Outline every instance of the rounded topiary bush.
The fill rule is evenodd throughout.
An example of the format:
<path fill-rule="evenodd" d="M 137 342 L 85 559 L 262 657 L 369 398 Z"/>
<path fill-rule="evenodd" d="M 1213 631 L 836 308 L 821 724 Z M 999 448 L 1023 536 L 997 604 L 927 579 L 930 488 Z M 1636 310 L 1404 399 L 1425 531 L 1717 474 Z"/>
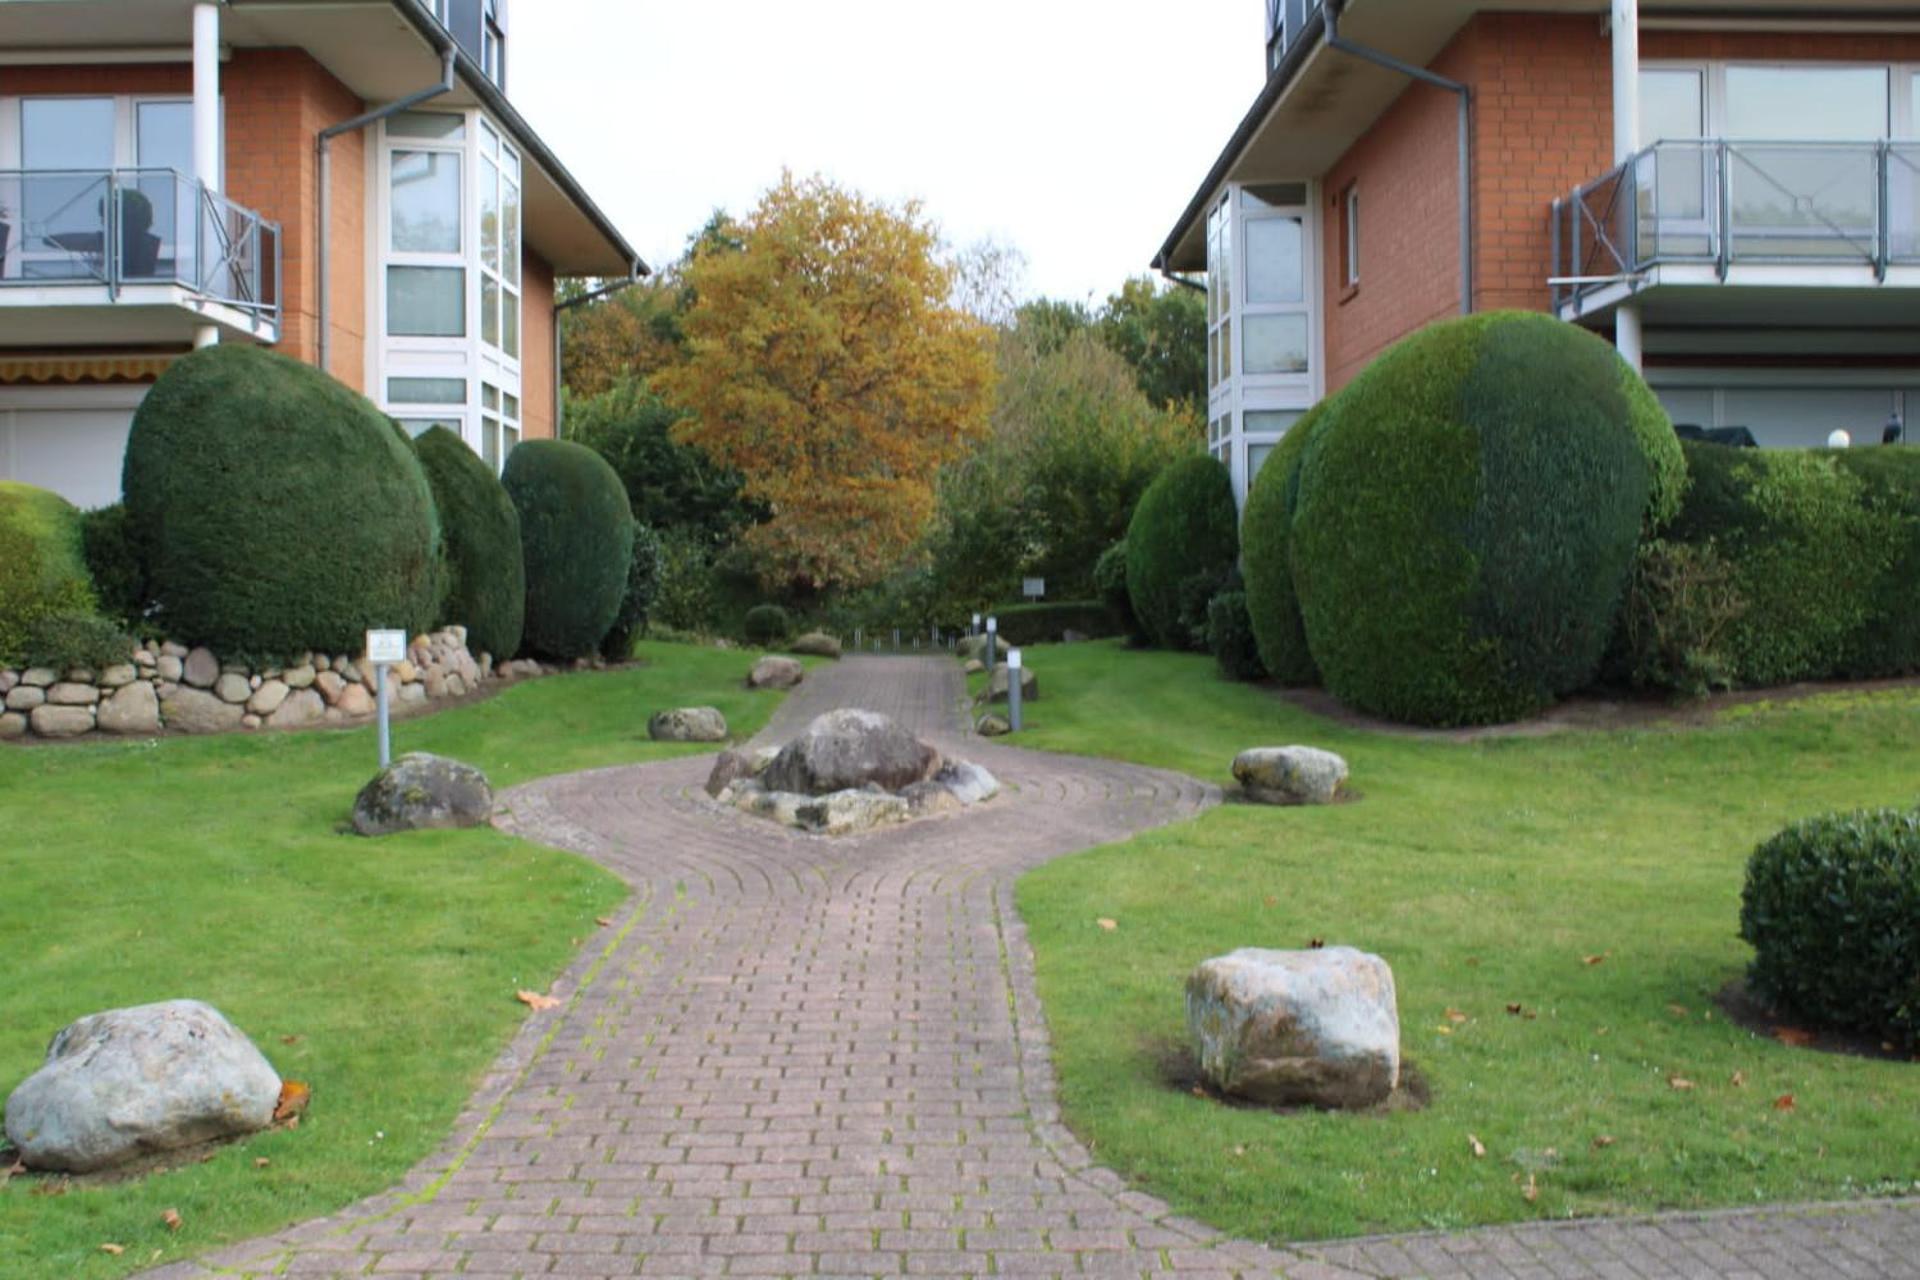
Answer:
<path fill-rule="evenodd" d="M 523 649 L 553 659 L 574 659 L 593 655 L 618 618 L 631 570 L 634 523 L 625 489 L 611 467 L 594 451 L 570 442 L 537 439 L 517 446 L 508 458 L 502 481 L 519 515 L 527 586 Z"/>
<path fill-rule="evenodd" d="M 766 645 L 785 640 L 792 632 L 791 618 L 782 606 L 762 603 L 747 610 L 743 622 L 744 635 L 748 642 L 755 645 Z"/>
<path fill-rule="evenodd" d="M 1097 558 L 1093 573 L 1096 591 L 1129 643 L 1137 645 L 1146 643 L 1146 637 L 1131 602 L 1127 587 L 1127 543 L 1123 540 L 1112 545 Z"/>
<path fill-rule="evenodd" d="M 436 426 L 419 436 L 412 444 L 432 489 L 446 548 L 447 579 L 443 618 L 468 628 L 468 646 L 475 654 L 486 653 L 504 660 L 519 652 L 523 635 L 526 600 L 526 582 L 519 514 L 491 468 L 454 432 Z"/>
<path fill-rule="evenodd" d="M 1758 847 L 1748 863 L 1740 916 L 1741 936 L 1756 949 L 1748 978 L 1755 993 L 1781 1013 L 1819 1025 L 1867 1034 L 1911 1048 L 1920 1040 L 1920 813 L 1883 810 L 1820 816 L 1789 827 Z"/>
<path fill-rule="evenodd" d="M 21 483 L 0 481 L 0 667 L 20 664 L 34 622 L 51 616 L 92 610 L 94 598 L 83 553 L 81 513 L 57 494 Z"/>
<path fill-rule="evenodd" d="M 1148 639 L 1158 647 L 1179 650 L 1204 646 L 1205 605 L 1224 583 L 1239 557 L 1238 516 L 1228 467 L 1209 455 L 1195 455 L 1170 464 L 1148 487 L 1136 507 L 1125 544 L 1127 560 L 1126 587 L 1134 611 Z"/>
<path fill-rule="evenodd" d="M 620 608 L 601 645 L 602 656 L 614 661 L 625 661 L 633 658 L 635 642 L 646 630 L 661 583 L 662 557 L 662 541 L 650 526 L 635 520 L 634 536 L 627 581 Z"/>
<path fill-rule="evenodd" d="M 1228 678 L 1239 681 L 1257 681 L 1267 675 L 1251 624 L 1245 591 L 1233 586 L 1213 597 L 1208 606 L 1207 646 L 1222 671 Z"/>
<path fill-rule="evenodd" d="M 1308 646 L 1329 690 L 1350 706 L 1400 721 L 1437 725 L 1497 722 L 1530 714 L 1591 681 L 1599 668 L 1642 534 L 1662 522 L 1677 439 L 1649 432 L 1638 378 L 1603 339 L 1535 313 L 1494 313 L 1436 325 L 1394 346 L 1330 403 L 1304 447 L 1289 543 L 1290 566 Z"/>
<path fill-rule="evenodd" d="M 1290 686 L 1317 685 L 1321 677 L 1309 650 L 1293 580 L 1290 540 L 1299 484 L 1300 465 L 1306 449 L 1323 418 L 1327 402 L 1322 402 L 1290 428 L 1263 464 L 1249 491 L 1241 531 L 1248 614 L 1263 666 L 1277 681 Z"/>
<path fill-rule="evenodd" d="M 357 653 L 367 628 L 429 629 L 436 621 L 443 576 L 439 527 L 427 478 L 406 442 L 370 402 L 309 365 L 249 346 L 223 343 L 182 357 L 155 383 L 132 421 L 123 474 L 128 524 L 162 628 L 175 639 L 230 655 L 282 656 L 312 649 Z"/>

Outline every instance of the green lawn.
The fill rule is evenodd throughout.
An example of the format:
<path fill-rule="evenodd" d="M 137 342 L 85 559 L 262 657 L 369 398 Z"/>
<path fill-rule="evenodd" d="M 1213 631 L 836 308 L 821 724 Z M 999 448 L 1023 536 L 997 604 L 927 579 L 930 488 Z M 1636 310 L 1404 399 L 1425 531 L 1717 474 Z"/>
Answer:
<path fill-rule="evenodd" d="M 1920 1192 L 1920 1065 L 1818 1055 L 1731 1026 L 1712 1000 L 1748 959 L 1736 921 L 1744 861 L 1755 843 L 1792 819 L 1824 809 L 1913 804 L 1920 787 L 1920 696 L 1905 691 L 1742 709 L 1708 729 L 1571 734 L 1464 744 L 1351 731 L 1291 707 L 1266 690 L 1224 682 L 1206 657 L 1131 652 L 1101 644 L 1029 651 L 1045 697 L 1031 706 L 1021 746 L 1124 757 L 1231 785 L 1229 763 L 1242 747 L 1306 743 L 1340 751 L 1350 762 L 1359 803 L 1315 810 L 1223 806 L 1196 821 L 1048 865 L 1022 880 L 1018 902 L 1030 929 L 1069 1122 L 1101 1159 L 1186 1212 L 1241 1235 L 1277 1241 L 1519 1220 Z M 1396 970 L 1404 1052 L 1433 1089 L 1428 1110 L 1359 1116 L 1231 1110 L 1168 1082 L 1167 1050 L 1184 1040 L 1183 978 L 1197 961 L 1241 946 L 1302 947 L 1315 937 L 1381 953 Z"/>
<path fill-rule="evenodd" d="M 481 1074 L 527 1015 L 515 989 L 545 989 L 626 895 L 619 881 L 585 861 L 482 830 L 415 834 L 371 842 L 340 832 L 357 790 L 374 771 L 373 731 L 364 730 L 0 750 L 0 933 L 7 941 L 0 1033 L 0 1095 L 38 1068 L 51 1034 L 84 1012 L 181 996 L 207 999 L 253 1037 L 284 1077 L 312 1084 L 313 1106 L 298 1130 L 261 1135 L 204 1163 L 112 1186 L 17 1178 L 0 1186 L 0 1268 L 8 1277 L 106 1277 L 273 1230 L 386 1188 L 441 1142 Z M 646 741 L 646 717 L 661 706 L 712 703 L 742 737 L 763 725 L 780 696 L 741 687 L 751 655 L 647 643 L 642 668 L 540 679 L 483 702 L 395 726 L 395 751 L 431 750 L 480 765 L 498 790 L 542 775 L 686 753 Z M 169 1207 L 185 1221 L 177 1235 L 161 1226 Z M 125 1246 L 118 1258 L 99 1251 L 102 1242 Z"/>

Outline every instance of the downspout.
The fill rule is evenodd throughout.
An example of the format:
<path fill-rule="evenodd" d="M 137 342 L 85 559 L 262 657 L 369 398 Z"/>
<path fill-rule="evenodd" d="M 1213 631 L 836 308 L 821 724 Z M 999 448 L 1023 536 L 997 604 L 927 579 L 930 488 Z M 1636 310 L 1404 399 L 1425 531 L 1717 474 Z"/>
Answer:
<path fill-rule="evenodd" d="M 1163 267 L 1160 271 L 1161 276 L 1172 284 L 1205 294 L 1207 290 L 1206 286 L 1183 276 Z"/>
<path fill-rule="evenodd" d="M 1460 308 L 1462 315 L 1473 314 L 1475 260 L 1472 223 L 1473 205 L 1471 182 L 1472 91 L 1470 86 L 1394 57 L 1379 50 L 1347 40 L 1339 35 L 1338 19 L 1348 0 L 1327 0 L 1325 11 L 1326 46 L 1456 95 L 1459 99 L 1458 141 L 1460 252 L 1462 282 Z"/>
<path fill-rule="evenodd" d="M 637 284 L 646 273 L 643 263 L 637 261 L 631 265 L 629 276 L 575 298 L 555 304 L 553 323 L 553 410 L 555 439 L 564 439 L 564 400 L 562 370 L 564 343 L 562 313 L 587 304 L 601 300 Z"/>
<path fill-rule="evenodd" d="M 412 93 L 383 107 L 327 128 L 317 135 L 319 197 L 315 260 L 318 272 L 317 292 L 318 368 L 330 374 L 330 319 L 331 307 L 329 233 L 332 201 L 330 143 L 335 137 L 362 130 L 378 122 L 450 92 L 456 87 L 456 48 L 450 41 L 438 50 L 442 59 L 442 76 L 440 82 Z"/>

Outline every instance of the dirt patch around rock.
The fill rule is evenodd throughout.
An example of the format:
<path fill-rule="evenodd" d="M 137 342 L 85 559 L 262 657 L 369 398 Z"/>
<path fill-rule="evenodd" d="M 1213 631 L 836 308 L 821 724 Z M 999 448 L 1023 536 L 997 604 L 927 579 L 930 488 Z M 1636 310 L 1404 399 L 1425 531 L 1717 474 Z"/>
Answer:
<path fill-rule="evenodd" d="M 1206 1099 L 1235 1110 L 1262 1111 L 1280 1115 L 1314 1113 L 1320 1109 L 1309 1107 L 1280 1107 L 1251 1101 L 1222 1093 L 1205 1080 L 1197 1057 L 1190 1043 L 1177 1037 L 1163 1037 L 1146 1043 L 1144 1048 L 1154 1065 L 1156 1076 L 1166 1088 Z M 1432 1103 L 1432 1088 L 1424 1074 L 1412 1060 L 1402 1057 L 1400 1085 L 1383 1103 L 1350 1112 L 1356 1115 L 1389 1115 L 1425 1110 Z"/>

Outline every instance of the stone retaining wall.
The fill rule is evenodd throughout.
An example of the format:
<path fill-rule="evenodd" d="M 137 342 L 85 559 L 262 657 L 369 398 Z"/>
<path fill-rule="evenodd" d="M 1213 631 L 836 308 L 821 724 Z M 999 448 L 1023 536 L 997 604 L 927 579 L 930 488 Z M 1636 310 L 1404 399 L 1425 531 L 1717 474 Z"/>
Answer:
<path fill-rule="evenodd" d="M 242 663 L 222 662 L 206 649 L 144 642 L 125 662 L 102 670 L 0 669 L 0 740 L 37 738 L 68 739 L 94 733 L 134 736 L 170 731 L 198 734 L 345 724 L 371 719 L 375 713 L 375 668 L 345 655 L 305 654 L 291 666 L 254 669 Z M 466 646 L 466 627 L 454 626 L 413 639 L 408 660 L 388 670 L 389 694 L 397 714 L 439 699 L 458 698 L 493 680 L 542 674 L 547 669 L 529 659 L 496 665 L 490 655 L 473 656 Z"/>

